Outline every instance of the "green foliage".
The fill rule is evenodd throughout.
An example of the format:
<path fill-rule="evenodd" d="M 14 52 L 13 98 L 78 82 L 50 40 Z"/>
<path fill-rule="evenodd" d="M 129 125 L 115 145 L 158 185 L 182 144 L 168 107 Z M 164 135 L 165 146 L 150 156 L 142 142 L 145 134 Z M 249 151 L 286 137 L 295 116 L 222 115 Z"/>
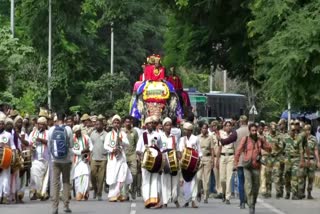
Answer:
<path fill-rule="evenodd" d="M 113 75 L 109 74 L 104 74 L 96 81 L 88 82 L 86 85 L 86 103 L 82 103 L 85 109 L 95 112 L 104 113 L 109 109 L 112 109 L 118 99 L 123 99 L 127 93 L 131 88 L 130 83 L 126 75 L 122 72 Z M 126 108 L 128 109 L 128 105 Z"/>
<path fill-rule="evenodd" d="M 173 1 L 163 0 L 161 1 L 170 8 L 168 26 L 165 36 L 166 63 L 169 64 L 173 63 L 184 66 L 196 66 L 202 68 L 203 71 L 209 71 L 211 66 L 218 66 L 228 70 L 230 76 L 244 79 L 251 78 L 252 70 L 250 66 L 252 62 L 248 54 L 250 42 L 247 37 L 246 26 L 247 20 L 250 15 L 249 11 L 246 6 L 248 1 L 233 0 L 229 1 L 203 0 L 205 1 L 189 0 Z"/>
<path fill-rule="evenodd" d="M 129 104 L 131 99 L 131 95 L 129 93 L 125 93 L 123 98 L 118 99 L 114 104 L 113 108 L 117 113 L 118 114 L 122 117 L 123 117 L 129 114 L 130 109 L 129 108 Z"/>
<path fill-rule="evenodd" d="M 183 87 L 186 88 L 195 88 L 199 91 L 204 93 L 209 91 L 209 75 L 200 71 L 194 68 L 190 69 L 185 69 L 187 68 L 180 67 L 178 72 L 181 79 L 183 83 Z"/>
<path fill-rule="evenodd" d="M 320 3 L 317 1 L 291 1 L 293 0 L 279 1 L 275 0 L 267 1 L 256 0 L 250 5 L 254 18 L 248 24 L 249 35 L 256 41 L 255 48 L 251 53 L 255 61 L 255 75 L 257 79 L 263 80 L 263 87 L 268 90 L 266 96 L 274 98 L 284 106 L 288 98 L 295 107 L 309 110 L 319 108 L 320 94 L 316 83 L 320 80 L 320 76 L 318 71 L 320 60 L 320 36 L 320 19 L 319 15 L 320 9 Z"/>
<path fill-rule="evenodd" d="M 7 84 L 9 80 L 8 75 L 13 75 L 15 74 L 17 70 L 21 68 L 22 64 L 26 62 L 28 55 L 29 55 L 33 52 L 32 48 L 21 43 L 18 38 L 13 38 L 8 28 L 6 27 L 1 27 L 0 30 L 0 76 L 2 77 L 0 81 L 0 89 L 4 89 Z"/>
<path fill-rule="evenodd" d="M 52 37 L 53 41 L 52 54 L 52 79 L 49 80 L 52 91 L 53 110 L 75 111 L 79 105 L 82 111 L 94 111 L 99 114 L 110 110 L 117 99 L 122 98 L 122 94 L 130 91 L 131 87 L 141 71 L 140 66 L 148 55 L 154 53 L 162 53 L 163 34 L 166 22 L 164 11 L 161 6 L 155 1 L 144 0 L 140 1 L 124 0 L 126 1 L 100 0 L 93 1 L 88 0 L 64 1 L 52 1 Z M 39 92 L 35 93 L 34 104 L 37 108 L 46 105 L 47 99 L 47 66 L 48 44 L 48 1 L 42 0 L 25 0 L 16 2 L 16 27 L 16 38 L 12 39 L 8 30 L 0 32 L 0 73 L 2 77 L 4 73 L 13 70 L 17 71 L 14 75 L 12 86 L 12 96 L 18 99 L 28 94 L 27 89 Z M 105 74 L 110 72 L 110 31 L 112 21 L 114 28 L 114 71 L 123 71 L 118 82 Z M 0 0 L 0 23 L 8 23 L 10 5 L 8 1 Z M 113 91 L 113 101 L 109 100 L 109 94 L 112 89 L 122 92 Z M 35 50 L 27 60 L 26 55 L 31 50 Z M 1 90 L 9 89 L 4 84 L 0 84 Z M 7 83 L 8 79 L 2 78 L 0 82 Z M 2 54 L 3 49 L 9 53 Z M 102 98 L 96 94 L 103 94 Z M 8 7 L 6 11 L 2 6 Z M 2 62 L 6 62 L 4 67 Z M 121 79 L 125 75 L 125 80 Z M 122 85 L 123 81 L 127 83 Z M 69 109 L 70 105 L 74 107 Z"/>

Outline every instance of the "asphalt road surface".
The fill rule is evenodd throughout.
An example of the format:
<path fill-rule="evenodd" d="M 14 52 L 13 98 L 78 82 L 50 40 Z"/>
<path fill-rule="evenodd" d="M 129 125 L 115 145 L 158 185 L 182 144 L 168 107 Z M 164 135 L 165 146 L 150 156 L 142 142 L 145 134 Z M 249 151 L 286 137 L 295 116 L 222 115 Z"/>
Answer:
<path fill-rule="evenodd" d="M 244 211 L 239 209 L 239 200 L 235 198 L 231 200 L 231 205 L 227 205 L 218 199 L 209 199 L 209 203 L 205 204 L 202 202 L 198 203 L 199 207 L 198 209 L 188 208 L 181 208 L 177 209 L 173 203 L 168 205 L 168 208 L 156 209 L 144 209 L 142 198 L 137 198 L 135 201 L 111 203 L 107 201 L 107 196 L 103 195 L 103 201 L 92 200 L 92 193 L 89 200 L 78 202 L 73 199 L 70 204 L 70 208 L 72 209 L 72 213 L 81 214 L 91 213 L 96 214 L 151 214 L 159 214 L 164 212 L 167 214 L 192 214 L 196 213 L 198 214 L 219 213 L 223 214 L 232 213 L 247 214 L 249 211 L 247 207 Z M 320 189 L 315 189 L 313 193 L 315 200 L 299 200 L 297 201 L 281 199 L 278 200 L 274 198 L 270 199 L 259 199 L 256 208 L 256 214 L 263 214 L 320 214 Z M 51 213 L 51 201 L 31 201 L 27 198 L 25 198 L 25 204 L 18 204 L 4 205 L 0 204 L 0 214 L 44 214 Z M 59 213 L 63 213 L 63 203 L 61 202 L 59 206 Z M 183 199 L 182 196 L 179 200 L 181 205 L 183 205 Z"/>

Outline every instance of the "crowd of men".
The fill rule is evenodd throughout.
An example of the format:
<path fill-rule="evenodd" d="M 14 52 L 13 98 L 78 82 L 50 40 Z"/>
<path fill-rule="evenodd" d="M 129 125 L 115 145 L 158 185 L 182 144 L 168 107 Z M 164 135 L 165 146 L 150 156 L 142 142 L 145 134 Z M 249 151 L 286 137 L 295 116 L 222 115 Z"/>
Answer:
<path fill-rule="evenodd" d="M 83 114 L 80 118 L 59 113 L 52 116 L 45 111 L 40 112 L 38 116 L 31 119 L 28 115 L 22 118 L 16 110 L 0 111 L 0 155 L 5 156 L 5 148 L 10 148 L 13 154 L 10 168 L 0 168 L 0 204 L 23 203 L 25 189 L 28 185 L 30 191 L 29 196 L 31 200 L 46 200 L 53 197 L 53 213 L 58 213 L 59 198 L 61 193 L 65 212 L 70 212 L 69 201 L 72 195 L 77 200 L 88 200 L 90 188 L 93 190 L 93 198 L 102 201 L 102 193 L 105 185 L 108 189 L 108 201 L 112 202 L 132 200 L 142 196 L 146 208 L 164 208 L 171 202 L 178 208 L 180 204 L 178 198 L 181 193 L 184 198 L 183 207 L 198 208 L 197 202 L 208 203 L 209 194 L 214 192 L 216 198 L 221 198 L 223 203 L 229 204 L 235 191 L 239 194 L 240 208 L 245 210 L 245 204 L 249 205 L 249 213 L 255 213 L 255 205 L 258 193 L 267 198 L 271 196 L 273 184 L 276 191 L 275 197 L 296 200 L 313 198 L 311 193 L 316 170 L 320 165 L 317 138 L 311 134 L 311 126 L 298 121 L 289 121 L 290 128 L 287 132 L 287 121 L 282 119 L 277 123 L 248 123 L 248 118 L 243 114 L 238 121 L 214 120 L 209 124 L 205 122 L 196 122 L 193 116 L 178 122 L 176 118 L 167 118 L 147 117 L 142 125 L 129 115 L 121 119 L 117 114 L 107 119 L 102 115 L 93 115 Z M 186 148 L 191 148 L 197 152 L 199 162 L 195 173 L 187 176 L 180 171 L 176 173 L 166 173 L 163 169 L 153 172 L 142 167 L 146 151 L 153 147 L 158 147 L 153 152 L 159 151 L 163 153 L 173 150 L 180 161 Z M 66 142 L 66 151 L 60 150 L 60 142 Z"/>

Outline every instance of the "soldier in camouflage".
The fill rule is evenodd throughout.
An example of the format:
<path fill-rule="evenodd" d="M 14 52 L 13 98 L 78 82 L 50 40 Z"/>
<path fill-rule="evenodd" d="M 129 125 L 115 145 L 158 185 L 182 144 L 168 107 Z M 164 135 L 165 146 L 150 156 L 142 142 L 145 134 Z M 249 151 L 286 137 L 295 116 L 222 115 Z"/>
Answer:
<path fill-rule="evenodd" d="M 304 184 L 306 184 L 306 180 L 308 183 L 307 188 L 308 196 L 307 194 L 307 199 L 313 199 L 312 195 L 311 194 L 312 189 L 315 176 L 315 173 L 317 166 L 320 167 L 320 163 L 318 150 L 317 145 L 317 140 L 315 136 L 311 135 L 311 125 L 306 125 L 305 124 L 304 129 L 306 135 L 308 152 L 309 151 L 310 152 L 309 159 L 305 153 L 305 162 L 307 163 L 307 167 L 303 169 L 305 170 L 303 181 L 304 179 Z M 305 185 L 303 189 L 302 190 L 304 195 L 305 189 Z"/>
<path fill-rule="evenodd" d="M 272 148 L 272 151 L 266 160 L 266 186 L 267 190 L 266 194 L 271 197 L 272 184 L 272 180 L 274 182 L 276 191 L 276 198 L 281 198 L 283 195 L 283 185 L 282 181 L 283 171 L 280 164 L 284 162 L 283 151 L 284 153 L 284 144 L 280 136 L 277 132 L 277 124 L 273 122 L 270 125 L 270 133 L 267 137 L 267 142 L 271 144 Z"/>
<path fill-rule="evenodd" d="M 285 164 L 285 157 L 284 159 L 285 153 L 285 142 L 284 140 L 287 136 L 287 121 L 284 119 L 280 119 L 278 123 L 279 132 L 278 133 L 279 138 L 283 145 L 283 149 L 282 158 L 278 158 L 280 159 L 279 166 L 280 167 L 278 172 L 280 175 L 279 174 L 280 180 L 280 192 L 279 196 L 282 197 L 283 197 L 284 191 L 285 182 L 284 178 Z"/>
<path fill-rule="evenodd" d="M 302 143 L 302 138 L 296 134 L 296 128 L 294 125 L 290 125 L 291 128 L 289 132 L 289 135 L 284 139 L 286 147 L 285 148 L 285 175 L 286 199 L 290 199 L 290 194 L 292 191 L 292 200 L 298 200 L 299 198 L 298 185 L 299 187 L 299 169 L 304 167 L 305 164 L 304 159 L 304 149 Z"/>
<path fill-rule="evenodd" d="M 304 157 L 308 158 L 310 156 L 310 152 L 307 145 L 307 141 L 306 134 L 303 128 L 304 127 L 304 123 L 302 121 L 296 120 L 293 123 L 294 127 L 295 125 L 296 134 L 301 141 Z M 308 166 L 309 165 L 305 164 L 299 168 L 298 173 L 298 195 L 299 199 L 301 199 L 305 198 L 305 193 L 306 179 L 305 181 L 306 174 L 306 170 Z"/>

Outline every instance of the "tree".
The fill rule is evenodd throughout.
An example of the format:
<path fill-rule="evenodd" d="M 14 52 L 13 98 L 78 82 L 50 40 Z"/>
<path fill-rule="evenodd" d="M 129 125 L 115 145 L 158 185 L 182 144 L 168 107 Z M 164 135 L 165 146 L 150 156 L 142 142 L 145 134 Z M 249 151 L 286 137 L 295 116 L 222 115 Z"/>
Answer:
<path fill-rule="evenodd" d="M 89 93 L 85 90 L 90 89 L 90 93 L 94 93 L 95 88 L 94 84 L 102 84 L 100 79 L 105 79 L 105 75 L 110 72 L 110 26 L 113 21 L 115 40 L 114 65 L 115 71 L 123 71 L 123 75 L 130 80 L 125 86 L 130 86 L 137 79 L 140 72 L 140 66 L 149 54 L 162 52 L 163 33 L 166 21 L 164 12 L 157 1 L 134 1 L 128 0 L 124 1 L 102 0 L 93 1 L 85 0 L 52 1 L 53 41 L 52 77 L 51 81 L 53 110 L 65 110 L 72 106 L 82 106 L 86 103 L 85 109 L 90 111 L 90 99 L 86 96 L 78 96 Z M 48 42 L 48 2 L 44 0 L 26 0 L 16 2 L 16 36 L 23 45 L 33 47 L 34 53 L 31 60 L 26 62 L 15 77 L 15 81 L 13 97 L 17 98 L 22 97 L 25 91 L 20 89 L 24 87 L 39 92 L 41 96 L 36 96 L 34 102 L 37 107 L 45 105 L 47 98 L 47 87 L 46 83 Z M 1 6 L 6 6 L 8 10 L 0 7 L 0 17 L 1 23 L 9 23 L 9 5 L 7 1 Z M 102 110 L 102 106 L 95 102 L 92 108 Z M 113 107 L 108 104 L 103 111 Z M 123 87 L 124 90 L 130 91 L 130 87 Z M 114 99 L 120 98 L 114 95 Z"/>
<path fill-rule="evenodd" d="M 250 13 L 246 5 L 248 1 L 233 0 L 229 1 L 205 0 L 200 2 L 195 0 L 185 0 L 173 1 L 163 0 L 162 2 L 170 8 L 170 13 L 165 45 L 166 55 L 166 59 L 168 63 L 176 62 L 180 65 L 195 66 L 201 67 L 204 71 L 209 72 L 212 66 L 228 70 L 230 76 L 245 79 L 250 79 L 252 72 L 251 66 L 252 61 L 248 54 L 250 50 L 250 42 L 247 37 L 246 26 Z"/>
<path fill-rule="evenodd" d="M 255 66 L 255 77 L 262 80 L 263 86 L 267 91 L 267 97 L 274 98 L 283 108 L 288 100 L 292 103 L 295 108 L 310 110 L 319 108 L 320 93 L 316 84 L 320 79 L 319 71 L 320 55 L 319 37 L 320 33 L 319 23 L 320 23 L 319 11 L 320 2 L 316 1 L 290 1 L 292 0 L 278 1 L 274 0 L 268 1 L 255 0 L 249 5 L 254 18 L 248 22 L 248 32 L 251 39 L 255 41 L 255 47 L 251 53 L 253 57 Z"/>

